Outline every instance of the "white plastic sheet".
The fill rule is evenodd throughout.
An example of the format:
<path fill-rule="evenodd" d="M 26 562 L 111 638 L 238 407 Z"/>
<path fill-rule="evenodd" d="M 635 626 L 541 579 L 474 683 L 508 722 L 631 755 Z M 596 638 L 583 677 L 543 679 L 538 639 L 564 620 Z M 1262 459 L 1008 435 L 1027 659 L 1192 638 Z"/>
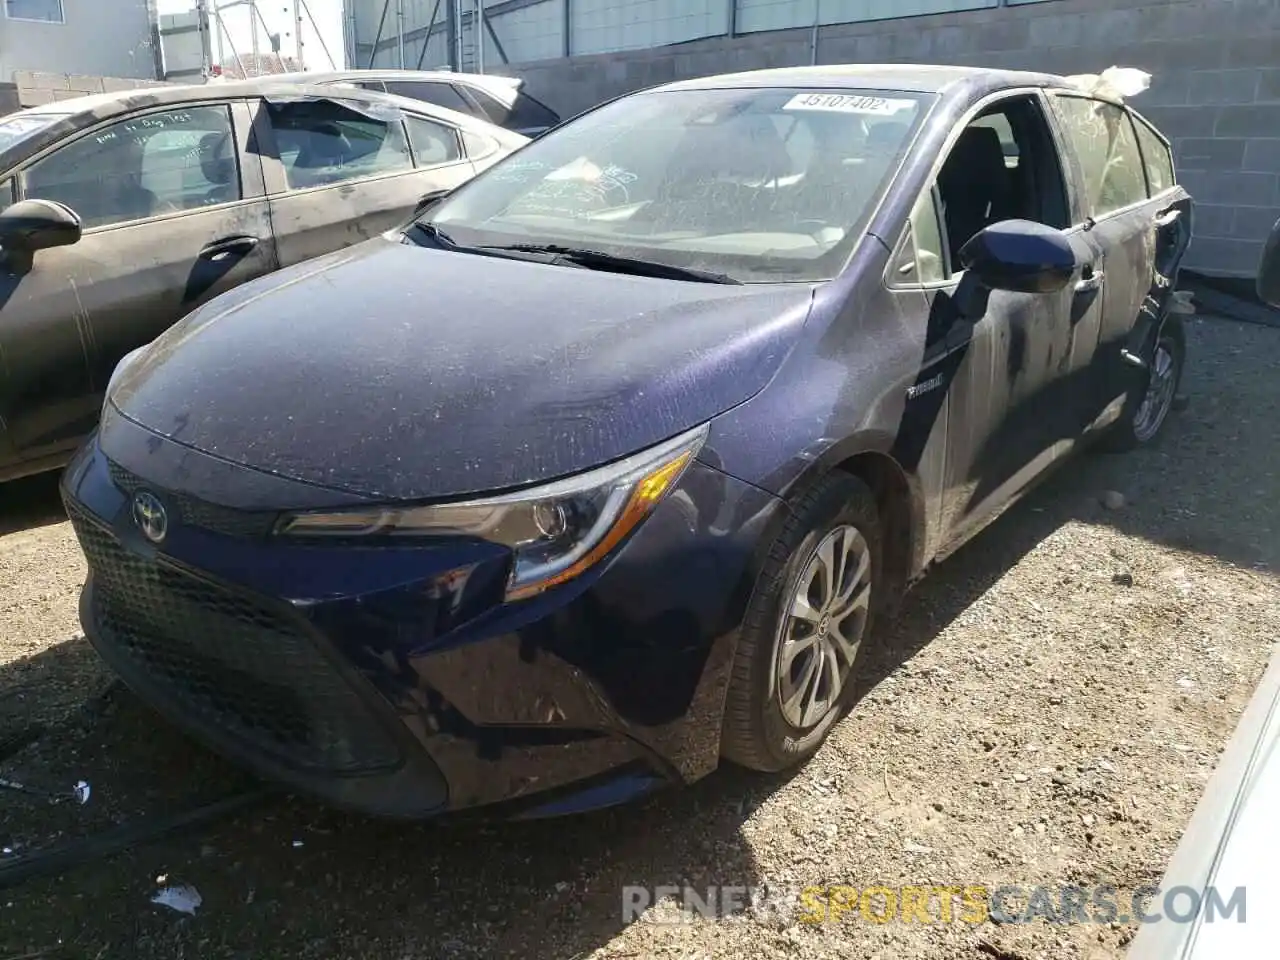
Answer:
<path fill-rule="evenodd" d="M 1119 103 L 1123 103 L 1125 99 L 1139 95 L 1150 87 L 1152 75 L 1137 68 L 1112 66 L 1099 74 L 1083 74 L 1066 77 L 1068 83 L 1093 96 Z"/>

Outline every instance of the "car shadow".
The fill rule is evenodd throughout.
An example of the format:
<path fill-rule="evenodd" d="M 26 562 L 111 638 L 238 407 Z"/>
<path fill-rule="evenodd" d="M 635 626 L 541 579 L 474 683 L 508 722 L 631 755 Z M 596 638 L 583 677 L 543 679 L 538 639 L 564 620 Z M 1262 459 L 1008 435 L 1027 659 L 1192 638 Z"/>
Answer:
<path fill-rule="evenodd" d="M 58 491 L 60 471 L 51 471 L 0 484 L 0 536 L 28 529 L 33 529 L 64 521 L 66 517 Z"/>

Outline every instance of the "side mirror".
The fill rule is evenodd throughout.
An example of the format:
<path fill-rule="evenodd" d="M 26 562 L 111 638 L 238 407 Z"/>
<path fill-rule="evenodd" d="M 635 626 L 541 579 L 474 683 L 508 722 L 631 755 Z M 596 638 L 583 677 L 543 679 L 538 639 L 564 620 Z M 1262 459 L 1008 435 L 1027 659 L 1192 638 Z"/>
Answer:
<path fill-rule="evenodd" d="M 961 249 L 959 255 L 963 268 L 971 273 L 981 285 L 990 289 L 1026 293 L 1052 293 L 1060 290 L 1072 280 L 1078 265 L 1071 245 L 1060 231 L 1035 222 L 1023 220 L 1008 220 L 991 225 L 975 235 Z"/>
<path fill-rule="evenodd" d="M 1273 227 L 1266 243 L 1259 266 L 1256 287 L 1258 298 L 1268 306 L 1280 308 L 1280 220 Z"/>
<path fill-rule="evenodd" d="M 70 208 L 58 202 L 40 199 L 28 199 L 11 205 L 0 212 L 0 246 L 7 255 L 29 255 L 39 250 L 74 244 L 81 240 L 82 226 L 80 217 Z"/>

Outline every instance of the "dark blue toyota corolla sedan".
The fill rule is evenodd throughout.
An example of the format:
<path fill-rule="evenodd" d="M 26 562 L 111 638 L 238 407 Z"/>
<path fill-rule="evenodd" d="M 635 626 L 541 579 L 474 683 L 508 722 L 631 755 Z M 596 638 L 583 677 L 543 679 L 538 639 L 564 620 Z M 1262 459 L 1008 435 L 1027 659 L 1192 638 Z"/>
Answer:
<path fill-rule="evenodd" d="M 867 630 L 927 567 L 975 533 L 1091 434 L 1118 448 L 1152 442 L 1167 419 L 1186 351 L 1170 291 L 1190 235 L 1191 200 L 1177 183 L 1167 140 L 1127 105 L 1078 80 L 955 67 L 806 67 L 680 82 L 611 101 L 550 133 L 428 208 L 405 229 L 254 282 L 205 305 L 116 370 L 100 429 L 64 475 L 64 498 L 91 570 L 82 597 L 83 628 L 104 659 L 146 700 L 208 744 L 270 778 L 361 811 L 408 817 L 515 799 L 521 816 L 598 807 L 709 773 L 723 757 L 757 770 L 785 770 L 811 757 L 846 709 Z"/>

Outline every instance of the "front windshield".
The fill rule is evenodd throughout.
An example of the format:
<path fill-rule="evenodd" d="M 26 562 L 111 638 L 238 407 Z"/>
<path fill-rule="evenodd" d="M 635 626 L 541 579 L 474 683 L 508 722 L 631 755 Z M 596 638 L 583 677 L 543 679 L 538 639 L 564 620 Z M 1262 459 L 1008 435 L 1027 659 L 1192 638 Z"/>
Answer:
<path fill-rule="evenodd" d="M 932 99 L 918 94 L 865 90 L 742 89 L 654 91 L 621 99 L 549 133 L 456 191 L 425 217 L 460 245 L 556 244 L 726 275 L 742 282 L 813 281 L 828 279 L 840 272 Z"/>
<path fill-rule="evenodd" d="M 65 118 L 68 114 L 43 112 L 31 113 L 19 112 L 0 119 L 0 151 L 7 150 L 36 133 Z"/>

